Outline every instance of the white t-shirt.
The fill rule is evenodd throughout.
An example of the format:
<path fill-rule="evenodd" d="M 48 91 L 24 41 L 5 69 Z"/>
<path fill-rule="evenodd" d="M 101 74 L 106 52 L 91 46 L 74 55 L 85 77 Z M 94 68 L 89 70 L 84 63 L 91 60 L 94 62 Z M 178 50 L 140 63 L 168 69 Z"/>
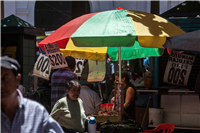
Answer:
<path fill-rule="evenodd" d="M 97 110 L 96 110 L 95 106 L 99 106 L 101 102 L 101 100 L 97 93 L 89 88 L 88 86 L 82 85 L 80 91 L 80 96 L 79 96 L 82 101 L 83 101 L 83 105 L 85 112 L 86 115 L 94 114 L 98 114 Z"/>

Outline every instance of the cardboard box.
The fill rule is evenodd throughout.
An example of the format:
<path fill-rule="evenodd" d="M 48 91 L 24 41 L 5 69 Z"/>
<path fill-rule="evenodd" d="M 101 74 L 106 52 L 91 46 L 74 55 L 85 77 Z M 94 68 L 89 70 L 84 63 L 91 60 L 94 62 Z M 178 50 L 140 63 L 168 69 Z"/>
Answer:
<path fill-rule="evenodd" d="M 145 111 L 146 108 L 144 107 L 136 107 L 135 114 L 135 116 L 137 123 L 141 124 L 142 122 Z M 146 122 L 147 124 L 147 119 Z M 148 116 L 147 117 L 148 119 Z"/>

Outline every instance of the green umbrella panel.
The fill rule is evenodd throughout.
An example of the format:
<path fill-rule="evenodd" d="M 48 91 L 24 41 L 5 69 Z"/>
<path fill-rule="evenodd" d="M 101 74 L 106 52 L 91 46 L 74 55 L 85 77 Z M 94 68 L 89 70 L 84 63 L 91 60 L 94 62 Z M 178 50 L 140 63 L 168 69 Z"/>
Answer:
<path fill-rule="evenodd" d="M 139 41 L 135 41 L 134 45 L 131 47 L 121 47 L 121 60 L 128 60 L 140 58 L 149 57 L 154 57 L 161 56 L 163 53 L 164 49 L 160 48 L 151 48 L 141 47 L 138 42 Z M 119 52 L 119 48 L 117 47 L 108 47 L 107 52 L 109 56 L 112 61 L 118 61 Z"/>

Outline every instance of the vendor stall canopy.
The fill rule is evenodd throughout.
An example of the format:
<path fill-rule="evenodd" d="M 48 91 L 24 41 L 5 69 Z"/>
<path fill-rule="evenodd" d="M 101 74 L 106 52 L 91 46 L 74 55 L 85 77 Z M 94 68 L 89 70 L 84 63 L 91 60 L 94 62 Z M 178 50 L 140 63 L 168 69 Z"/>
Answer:
<path fill-rule="evenodd" d="M 55 43 L 57 43 L 60 48 L 64 49 L 71 38 L 75 46 L 82 47 L 129 47 L 133 46 L 137 38 L 140 46 L 144 47 L 157 48 L 163 48 L 163 44 L 165 43 L 166 37 L 169 37 L 185 33 L 185 32 L 178 27 L 167 20 L 157 15 L 149 13 L 138 11 L 128 10 L 124 10 L 120 8 L 120 9 L 104 11 L 95 13 L 86 14 L 79 17 L 67 23 L 58 29 L 39 43 L 39 46 L 44 47 L 43 45 Z"/>
<path fill-rule="evenodd" d="M 34 29 L 34 26 L 30 24 L 16 16 L 12 14 L 12 15 L 9 16 L 1 20 L 1 27 L 33 27 Z"/>

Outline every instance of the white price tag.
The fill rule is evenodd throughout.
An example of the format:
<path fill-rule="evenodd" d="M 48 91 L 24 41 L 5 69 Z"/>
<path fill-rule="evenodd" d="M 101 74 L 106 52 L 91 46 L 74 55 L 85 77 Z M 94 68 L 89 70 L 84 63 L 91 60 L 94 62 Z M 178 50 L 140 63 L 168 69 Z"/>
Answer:
<path fill-rule="evenodd" d="M 45 55 L 40 54 L 34 66 L 33 75 L 39 77 L 49 80 L 50 73 L 51 71 L 51 67 L 49 63 L 48 57 Z"/>
<path fill-rule="evenodd" d="M 163 81 L 164 82 L 172 84 L 182 85 L 187 86 L 188 81 L 189 77 L 192 67 L 193 64 L 195 59 L 195 56 L 186 54 L 180 54 L 172 52 L 169 57 L 167 65 L 165 71 Z"/>
<path fill-rule="evenodd" d="M 56 69 L 66 67 L 68 67 L 68 65 L 65 59 L 60 51 L 59 47 L 58 47 L 57 43 L 52 44 L 44 45 L 44 46 L 47 56 L 49 59 L 52 69 Z"/>
<path fill-rule="evenodd" d="M 84 63 L 85 59 L 77 59 L 76 57 L 76 68 L 74 72 L 74 74 L 75 72 L 77 76 L 81 77 L 81 74 L 84 67 Z"/>

